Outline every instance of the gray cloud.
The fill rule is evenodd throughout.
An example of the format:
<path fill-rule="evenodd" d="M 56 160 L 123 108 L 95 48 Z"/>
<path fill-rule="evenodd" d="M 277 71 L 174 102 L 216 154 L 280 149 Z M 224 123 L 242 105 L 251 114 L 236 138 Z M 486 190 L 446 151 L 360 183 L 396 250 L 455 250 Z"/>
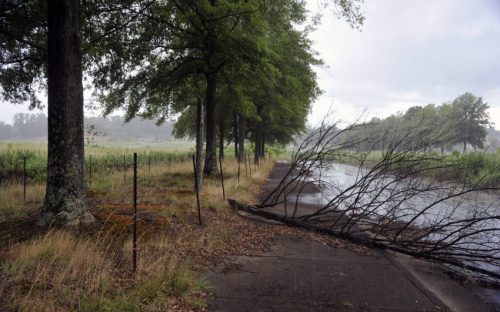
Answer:
<path fill-rule="evenodd" d="M 314 12 L 321 12 L 324 16 L 322 23 L 312 35 L 316 47 L 328 67 L 318 69 L 319 84 L 325 92 L 313 107 L 309 121 L 316 123 L 332 105 L 339 118 L 350 121 L 366 109 L 368 115 L 386 116 L 397 111 L 402 111 L 413 105 L 438 104 L 450 100 L 463 93 L 469 91 L 483 97 L 489 104 L 492 119 L 500 130 L 500 0 L 420 0 L 416 1 L 386 0 L 366 1 L 363 6 L 367 20 L 361 32 L 352 29 L 344 22 L 334 18 L 332 13 L 318 9 L 318 0 L 308 0 L 309 9 Z M 0 120 L 10 122 L 14 113 L 28 111 L 24 106 L 16 106 L 6 103 L 0 103 Z"/>
<path fill-rule="evenodd" d="M 329 68 L 318 69 L 320 84 L 325 92 L 315 105 L 310 120 L 315 123 L 333 101 L 341 118 L 352 117 L 353 111 L 367 110 L 370 115 L 385 115 L 404 110 L 413 105 L 440 104 L 468 91 L 483 97 L 490 104 L 492 120 L 500 127 L 500 5 L 498 1 L 489 0 L 475 1 L 459 0 L 419 1 L 377 0 L 364 3 L 366 22 L 361 32 L 352 29 L 345 23 L 334 18 L 331 14 L 323 12 L 323 21 L 311 38 L 316 42 L 315 46 Z M 310 11 L 318 11 L 316 0 L 309 0 Z"/>

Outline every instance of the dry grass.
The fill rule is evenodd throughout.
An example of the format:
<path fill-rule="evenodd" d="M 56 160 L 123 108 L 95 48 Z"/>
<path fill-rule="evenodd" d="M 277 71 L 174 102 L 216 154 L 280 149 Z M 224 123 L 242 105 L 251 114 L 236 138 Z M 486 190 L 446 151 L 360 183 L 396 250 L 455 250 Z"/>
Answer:
<path fill-rule="evenodd" d="M 219 261 L 230 254 L 252 254 L 264 251 L 273 234 L 272 228 L 242 221 L 223 200 L 220 177 L 206 178 L 201 196 L 203 227 L 198 227 L 196 203 L 193 190 L 193 171 L 191 161 L 151 167 L 151 173 L 146 166 L 139 169 L 139 257 L 137 274 L 133 276 L 130 269 L 132 244 L 130 239 L 131 221 L 131 172 L 118 172 L 105 176 L 96 176 L 88 195 L 92 213 L 98 218 L 99 224 L 96 228 L 73 234 L 62 230 L 53 230 L 0 251 L 0 309 L 27 311 L 158 311 L 162 310 L 206 311 L 205 301 L 207 285 L 197 274 L 209 263 Z M 251 204 L 272 167 L 272 162 L 261 164 L 259 170 L 252 168 L 252 176 L 246 177 L 243 165 L 239 184 L 236 177 L 237 165 L 232 159 L 223 163 L 227 199 L 231 197 Z M 10 199 L 0 203 L 0 215 L 10 220 L 27 216 L 43 203 L 43 185 L 30 185 L 29 204 L 22 202 L 22 188 L 15 184 L 2 188 L 2 192 Z M 7 208 L 8 200 L 14 208 Z"/>
<path fill-rule="evenodd" d="M 119 261 L 124 255 L 112 247 L 113 241 L 99 241 L 91 238 L 83 239 L 65 231 L 50 231 L 44 235 L 12 247 L 2 269 L 3 280 L 0 291 L 3 298 L 10 298 L 5 307 L 10 310 L 23 311 L 124 311 L 155 310 L 169 305 L 173 298 L 182 296 L 189 291 L 195 290 L 197 286 L 196 276 L 187 264 L 181 264 L 176 257 L 164 252 L 165 242 L 151 240 L 147 249 L 143 249 L 143 255 L 140 259 L 136 278 L 132 279 L 130 273 L 122 268 Z"/>
<path fill-rule="evenodd" d="M 0 203 L 0 221 L 21 217 L 22 216 L 34 212 L 43 200 L 45 193 L 45 186 L 41 184 L 28 184 L 26 188 L 26 202 L 23 198 L 23 187 L 22 183 L 9 183 L 1 185 L 0 190 L 0 197 L 2 200 Z"/>
<path fill-rule="evenodd" d="M 78 239 L 66 232 L 55 232 L 51 231 L 43 236 L 15 246 L 11 248 L 10 255 L 3 265 L 3 272 L 6 278 L 10 283 L 5 291 L 7 296 L 13 299 L 10 307 L 24 311 L 58 311 L 71 308 L 76 306 L 81 296 L 89 296 L 105 291 L 109 286 L 110 278 L 112 274 L 112 264 L 98 248 L 94 242 L 86 239 Z"/>

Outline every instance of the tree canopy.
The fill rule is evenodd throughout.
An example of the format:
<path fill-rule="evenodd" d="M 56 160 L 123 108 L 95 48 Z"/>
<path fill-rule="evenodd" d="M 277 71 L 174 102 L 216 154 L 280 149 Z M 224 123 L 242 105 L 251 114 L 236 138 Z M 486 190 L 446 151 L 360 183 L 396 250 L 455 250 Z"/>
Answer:
<path fill-rule="evenodd" d="M 128 118 L 139 116 L 157 119 L 161 122 L 176 112 L 181 114 L 176 131 L 176 135 L 194 134 L 195 116 L 193 105 L 196 97 L 203 95 L 205 99 L 206 143 L 205 174 L 211 174 L 217 171 L 215 157 L 216 127 L 228 129 L 234 115 L 254 121 L 253 136 L 262 142 L 261 124 L 265 122 L 270 127 L 266 129 L 268 140 L 289 141 L 295 131 L 303 130 L 310 104 L 319 92 L 312 66 L 321 63 L 315 57 L 306 33 L 311 29 L 306 25 L 299 31 L 297 26 L 305 23 L 307 19 L 304 3 L 296 0 L 264 1 L 158 1 L 139 12 L 132 31 L 127 25 L 118 37 L 127 44 L 120 44 L 120 49 L 113 49 L 114 41 L 108 42 L 94 58 L 98 65 L 94 69 L 98 89 L 108 112 L 125 106 Z M 224 129 L 220 135 L 219 141 L 224 141 Z"/>
<path fill-rule="evenodd" d="M 427 149 L 438 148 L 443 152 L 445 148 L 450 148 L 456 145 L 461 145 L 464 153 L 468 145 L 476 149 L 484 149 L 487 133 L 487 127 L 491 125 L 489 121 L 488 104 L 484 102 L 482 98 L 467 92 L 450 102 L 443 103 L 440 107 L 430 103 L 425 106 L 415 106 L 410 108 L 405 112 L 390 116 L 384 119 L 373 119 L 367 124 L 358 129 L 358 139 L 370 137 L 378 139 L 365 143 L 366 148 L 384 149 L 391 142 L 411 134 L 412 140 L 405 144 L 416 144 Z"/>
<path fill-rule="evenodd" d="M 62 202 L 69 217 L 84 206 L 84 180 L 79 173 L 83 172 L 83 77 L 89 78 L 88 83 L 99 94 L 107 113 L 117 109 L 125 109 L 127 121 L 137 116 L 156 120 L 160 123 L 174 114 L 185 114 L 195 102 L 195 98 L 204 97 L 206 134 L 205 175 L 217 173 L 216 148 L 216 132 L 218 123 L 220 146 L 230 133 L 239 138 L 241 151 L 246 138 L 253 138 L 256 148 L 256 162 L 264 149 L 265 142 L 290 140 L 294 132 L 302 130 L 311 102 L 319 93 L 312 65 L 320 64 L 306 35 L 310 29 L 305 8 L 305 2 L 300 0 L 253 1 L 239 0 L 188 0 L 148 1 L 128 0 L 118 2 L 109 0 L 64 1 L 59 0 L 8 0 L 0 2 L 0 96 L 5 100 L 16 103 L 29 103 L 31 107 L 40 106 L 40 91 L 48 90 L 49 155 L 47 192 L 46 211 Z M 340 16 L 354 26 L 361 25 L 363 21 L 358 0 L 334 0 L 329 2 Z M 59 190 L 76 190 L 78 204 L 63 203 L 65 197 L 49 195 Z M 239 126 L 229 130 L 231 121 L 237 121 Z M 67 177 L 66 181 L 57 177 Z"/>

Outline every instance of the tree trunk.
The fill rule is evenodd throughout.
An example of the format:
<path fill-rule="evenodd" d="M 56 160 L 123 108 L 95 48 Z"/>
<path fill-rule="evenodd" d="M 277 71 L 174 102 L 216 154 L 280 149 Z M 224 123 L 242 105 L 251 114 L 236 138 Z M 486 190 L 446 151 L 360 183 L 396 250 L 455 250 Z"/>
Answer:
<path fill-rule="evenodd" d="M 245 148 L 244 144 L 245 138 L 245 129 L 246 125 L 245 118 L 240 115 L 238 119 L 239 119 L 238 128 L 238 156 L 238 161 L 241 163 L 245 162 L 246 158 L 245 157 Z"/>
<path fill-rule="evenodd" d="M 238 141 L 238 123 L 237 116 L 238 115 L 234 114 L 234 130 L 233 128 L 234 134 L 234 140 L 235 156 L 235 160 L 238 160 L 239 158 Z"/>
<path fill-rule="evenodd" d="M 260 156 L 261 158 L 265 158 L 265 127 L 266 126 L 262 125 L 261 132 L 261 137 Z"/>
<path fill-rule="evenodd" d="M 254 164 L 258 164 L 259 162 L 260 155 L 261 141 L 261 126 L 260 122 L 257 122 L 255 125 L 254 138 L 255 142 L 254 143 Z"/>
<path fill-rule="evenodd" d="M 201 192 L 203 183 L 202 182 L 203 177 L 202 172 L 202 164 L 203 142 L 203 102 L 202 98 L 198 98 L 197 104 L 196 137 L 196 175 L 198 182 L 198 191 Z"/>
<path fill-rule="evenodd" d="M 444 145 L 442 144 L 440 148 L 441 152 L 441 154 L 444 154 Z"/>
<path fill-rule="evenodd" d="M 463 153 L 466 153 L 467 143 L 465 140 L 463 143 Z"/>
<path fill-rule="evenodd" d="M 39 224 L 46 225 L 53 223 L 70 226 L 85 222 L 92 222 L 94 219 L 90 213 L 85 197 L 84 164 L 84 124 L 81 52 L 80 21 L 80 1 L 50 0 L 48 4 L 48 153 L 46 195 Z"/>
<path fill-rule="evenodd" d="M 205 156 L 204 175 L 208 176 L 217 174 L 216 144 L 216 120 L 215 116 L 216 94 L 216 79 L 215 74 L 207 75 L 206 105 L 206 151 Z"/>
<path fill-rule="evenodd" d="M 223 161 L 224 159 L 224 120 L 221 116 L 221 118 L 219 121 L 219 156 Z"/>

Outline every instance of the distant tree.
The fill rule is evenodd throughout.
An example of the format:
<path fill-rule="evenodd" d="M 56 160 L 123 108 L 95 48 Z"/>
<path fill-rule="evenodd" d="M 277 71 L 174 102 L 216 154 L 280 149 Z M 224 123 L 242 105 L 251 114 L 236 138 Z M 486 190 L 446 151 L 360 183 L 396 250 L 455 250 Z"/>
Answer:
<path fill-rule="evenodd" d="M 15 136 L 21 138 L 34 138 L 45 137 L 47 134 L 47 117 L 44 113 L 38 114 L 32 114 L 16 113 L 13 118 L 13 125 L 12 129 Z"/>
<path fill-rule="evenodd" d="M 436 108 L 434 104 L 429 104 L 420 109 L 417 114 L 415 119 L 412 124 L 407 124 L 406 127 L 407 129 L 413 126 L 416 133 L 416 136 L 420 138 L 420 142 L 419 142 L 424 149 L 429 150 L 436 145 L 436 135 L 438 124 L 438 117 Z"/>
<path fill-rule="evenodd" d="M 455 136 L 455 128 L 453 127 L 453 123 L 451 115 L 452 111 L 451 103 L 446 102 L 436 108 L 436 112 L 437 116 L 436 123 L 434 127 L 434 142 L 437 147 L 439 147 L 442 154 L 444 153 L 445 147 L 451 147 L 453 144 L 453 139 Z"/>
<path fill-rule="evenodd" d="M 2 121 L 0 121 L 0 139 L 3 140 L 8 139 L 12 137 L 12 126 Z"/>
<path fill-rule="evenodd" d="M 468 144 L 475 148 L 483 148 L 488 133 L 486 127 L 490 125 L 488 111 L 488 104 L 484 103 L 481 97 L 477 97 L 468 92 L 449 103 L 444 103 L 440 106 L 429 104 L 425 106 L 412 106 L 406 112 L 392 115 L 384 119 L 373 118 L 369 123 L 357 127 L 352 133 L 354 138 L 363 142 L 363 138 L 377 138 L 358 145 L 358 149 L 368 150 L 373 149 L 384 150 L 389 147 L 390 142 L 398 142 L 398 145 L 407 147 L 417 145 L 421 149 L 429 151 L 433 148 L 439 148 L 444 153 L 445 146 L 449 148 L 457 144 L 462 144 L 464 153 Z M 401 137 L 402 134 L 407 135 L 411 134 L 411 141 Z"/>
<path fill-rule="evenodd" d="M 483 149 L 487 134 L 486 127 L 490 125 L 489 119 L 489 115 L 487 111 L 489 107 L 487 103 L 484 103 L 482 97 L 477 97 L 470 93 L 465 93 L 454 100 L 451 105 L 451 110 L 450 114 L 451 120 L 450 126 L 453 128 L 449 129 L 454 132 L 454 137 L 452 143 L 459 144 L 463 144 L 463 152 L 465 153 L 467 149 L 467 144 L 471 145 L 474 149 L 479 148 Z"/>

